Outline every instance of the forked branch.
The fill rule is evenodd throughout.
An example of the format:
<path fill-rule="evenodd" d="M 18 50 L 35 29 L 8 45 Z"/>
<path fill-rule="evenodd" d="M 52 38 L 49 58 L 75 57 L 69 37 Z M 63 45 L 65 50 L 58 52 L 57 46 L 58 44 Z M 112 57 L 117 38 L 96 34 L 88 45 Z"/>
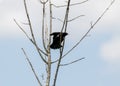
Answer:
<path fill-rule="evenodd" d="M 69 54 L 72 50 L 76 48 L 83 40 L 86 36 L 87 38 L 87 36 L 93 28 L 101 19 L 109 9 L 115 1 L 116 0 L 113 0 L 110 4 L 104 11 L 97 20 L 96 20 L 94 24 L 93 23 L 89 29 L 78 42 L 65 54 L 64 54 L 62 58 Z"/>
<path fill-rule="evenodd" d="M 23 32 L 30 41 L 35 45 L 35 43 L 33 41 L 26 32 L 18 23 L 14 18 L 14 21 L 16 24 Z M 40 52 L 47 56 L 47 54 L 37 46 L 36 46 Z"/>
<path fill-rule="evenodd" d="M 34 42 L 36 48 L 38 53 L 43 61 L 47 64 L 49 64 L 47 62 L 43 57 L 41 53 L 40 51 L 39 53 L 39 48 L 37 46 L 36 40 L 34 36 L 33 30 L 30 18 L 27 7 L 26 2 L 26 0 L 24 0 L 24 5 L 27 18 L 29 25 L 30 30 L 33 42 Z"/>

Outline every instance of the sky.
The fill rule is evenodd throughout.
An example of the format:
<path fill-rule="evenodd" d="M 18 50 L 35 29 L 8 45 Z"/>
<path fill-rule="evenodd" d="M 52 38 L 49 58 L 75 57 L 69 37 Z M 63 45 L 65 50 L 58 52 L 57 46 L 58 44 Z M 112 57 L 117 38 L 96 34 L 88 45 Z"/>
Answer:
<path fill-rule="evenodd" d="M 66 63 L 82 57 L 85 57 L 85 59 L 73 64 L 69 65 L 70 66 L 61 67 L 58 78 L 57 85 L 58 86 L 120 86 L 120 81 L 119 83 L 120 77 L 120 23 L 119 25 L 120 19 L 120 1 L 116 0 L 114 4 L 112 6 L 102 18 L 95 26 L 84 40 L 63 60 L 63 63 Z M 24 48 L 29 56 L 31 61 L 32 61 L 34 66 L 36 69 L 39 76 L 42 76 L 39 73 L 40 68 L 42 68 L 40 59 L 36 52 L 34 47 L 29 41 L 21 30 L 18 28 L 13 19 L 15 19 L 24 27 L 27 32 L 29 32 L 28 27 L 21 23 L 26 23 L 26 17 L 23 4 L 23 0 L 0 0 L 0 53 L 0 86 L 38 86 L 38 84 L 29 66 L 21 49 L 22 48 Z M 89 1 L 83 4 L 75 6 L 71 6 L 70 8 L 70 12 L 69 19 L 71 19 L 77 16 L 82 15 L 86 15 L 84 16 L 79 18 L 69 23 L 67 31 L 70 34 L 66 37 L 66 41 L 65 52 L 66 52 L 73 47 L 75 43 L 77 43 L 80 38 L 84 35 L 86 31 L 90 28 L 91 22 L 94 23 L 97 19 L 103 12 L 111 2 L 113 0 L 89 0 Z M 41 40 L 39 40 L 41 36 L 41 27 L 42 9 L 42 5 L 37 1 L 39 0 L 30 0 L 28 1 L 29 7 L 29 11 L 32 21 L 34 29 L 35 27 L 34 31 L 38 40 L 39 45 L 41 46 Z M 53 17 L 57 18 L 63 19 L 65 9 L 63 8 L 54 8 L 53 13 Z M 62 26 L 62 22 L 61 22 L 57 20 L 53 20 L 53 31 L 59 31 L 61 26 Z M 65 0 L 52 0 L 53 3 L 57 5 L 65 4 Z M 53 58 L 57 58 L 56 56 L 58 52 L 58 50 L 52 50 Z M 81 0 L 72 0 L 72 3 L 83 1 Z M 46 22 L 50 22 L 47 20 L 46 18 Z"/>

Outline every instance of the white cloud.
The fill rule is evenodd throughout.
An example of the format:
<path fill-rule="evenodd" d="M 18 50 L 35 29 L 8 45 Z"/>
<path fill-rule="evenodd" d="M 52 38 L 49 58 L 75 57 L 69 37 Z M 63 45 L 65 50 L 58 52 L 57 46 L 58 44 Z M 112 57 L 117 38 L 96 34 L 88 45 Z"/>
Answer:
<path fill-rule="evenodd" d="M 101 55 L 105 61 L 110 62 L 114 62 L 112 63 L 116 62 L 120 62 L 120 36 L 116 36 L 118 37 L 114 37 L 108 41 L 102 44 L 101 49 Z"/>

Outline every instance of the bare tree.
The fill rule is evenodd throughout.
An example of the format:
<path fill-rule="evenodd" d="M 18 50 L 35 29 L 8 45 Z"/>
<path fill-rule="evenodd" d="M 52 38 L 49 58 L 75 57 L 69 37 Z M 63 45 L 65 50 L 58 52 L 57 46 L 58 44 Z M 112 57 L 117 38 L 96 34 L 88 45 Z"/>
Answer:
<path fill-rule="evenodd" d="M 50 34 L 52 33 L 53 19 L 57 19 L 57 20 L 62 22 L 62 26 L 60 30 L 60 32 L 67 32 L 68 23 L 73 21 L 78 18 L 85 15 L 80 15 L 71 19 L 69 19 L 69 11 L 71 6 L 79 5 L 85 3 L 89 1 L 90 0 L 86 0 L 82 2 L 75 3 L 71 3 L 71 0 L 67 0 L 67 4 L 59 6 L 56 5 L 51 2 L 51 0 L 39 0 L 42 5 L 42 29 L 41 27 L 42 33 L 42 41 L 44 49 L 43 49 L 38 45 L 35 37 L 35 33 L 32 31 L 35 30 L 32 25 L 31 19 L 29 14 L 26 0 L 22 0 L 24 1 L 24 6 L 27 19 L 27 25 L 29 26 L 30 34 L 29 36 L 28 34 L 22 26 L 14 19 L 15 22 L 22 31 L 34 46 L 35 47 L 37 52 L 39 55 L 39 56 L 45 65 L 46 65 L 44 69 L 46 70 L 46 75 L 42 75 L 45 76 L 46 76 L 45 83 L 42 82 L 40 78 L 37 74 L 30 60 L 29 61 L 29 57 L 25 51 L 23 47 L 22 50 L 25 56 L 27 61 L 31 68 L 35 77 L 38 82 L 39 86 L 56 86 L 56 84 L 60 67 L 62 66 L 66 66 L 77 62 L 83 59 L 84 59 L 84 57 L 80 58 L 77 59 L 67 63 L 63 64 L 61 64 L 63 58 L 64 58 L 78 46 L 87 36 L 94 27 L 101 19 L 104 15 L 109 9 L 115 1 L 115 0 L 112 1 L 109 6 L 105 9 L 94 23 L 91 23 L 91 25 L 89 29 L 88 30 L 75 45 L 64 54 L 63 51 L 64 53 L 65 40 L 63 40 L 62 46 L 63 47 L 59 48 L 59 55 L 57 59 L 53 61 L 51 58 L 51 50 L 50 46 L 51 42 L 51 38 Z M 64 9 L 66 9 L 65 15 L 64 16 L 64 20 L 57 18 L 53 17 L 53 9 L 56 8 L 62 8 L 60 7 L 64 7 Z M 47 22 L 45 22 L 46 14 L 46 7 L 49 7 L 49 26 L 46 25 Z M 53 64 L 57 65 L 55 66 L 56 68 L 54 72 L 51 72 L 51 71 Z M 41 73 L 40 70 L 39 73 Z M 54 78 L 51 78 L 52 77 Z"/>

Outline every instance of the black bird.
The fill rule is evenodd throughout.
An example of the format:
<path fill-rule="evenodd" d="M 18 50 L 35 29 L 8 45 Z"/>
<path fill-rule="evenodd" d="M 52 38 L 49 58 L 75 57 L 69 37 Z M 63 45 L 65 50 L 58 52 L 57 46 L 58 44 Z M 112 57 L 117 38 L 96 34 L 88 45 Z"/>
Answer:
<path fill-rule="evenodd" d="M 66 34 L 67 35 L 69 34 L 65 32 L 55 32 L 49 35 L 52 36 L 53 36 L 53 41 L 51 45 L 50 44 L 50 48 L 54 49 L 58 49 L 63 46 L 61 44 L 62 42 L 65 38 Z"/>

